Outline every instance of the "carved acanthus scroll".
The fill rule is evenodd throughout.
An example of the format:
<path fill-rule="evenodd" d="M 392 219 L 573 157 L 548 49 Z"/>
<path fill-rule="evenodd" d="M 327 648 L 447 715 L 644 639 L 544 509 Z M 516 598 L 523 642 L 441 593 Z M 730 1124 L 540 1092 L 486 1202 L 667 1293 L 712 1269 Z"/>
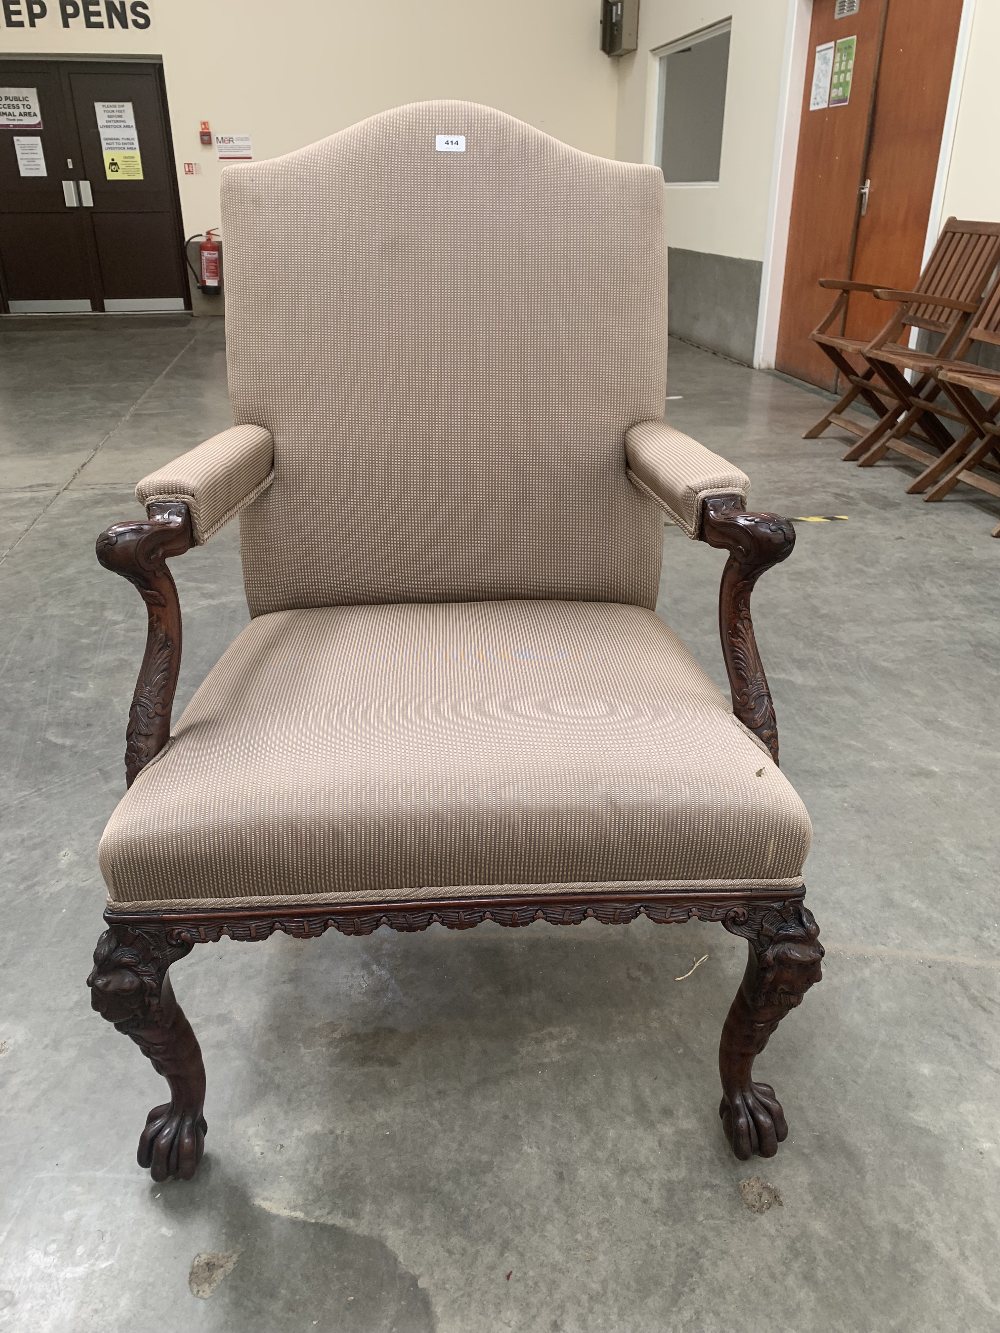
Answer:
<path fill-rule="evenodd" d="M 778 737 L 773 701 L 756 642 L 750 610 L 751 593 L 760 574 L 788 557 L 794 547 L 795 533 L 791 521 L 772 514 L 746 512 L 740 495 L 727 495 L 707 499 L 704 503 L 701 536 L 708 544 L 730 551 L 720 587 L 720 636 L 732 693 L 734 714 L 767 745 L 776 764 L 779 756 Z"/>
<path fill-rule="evenodd" d="M 181 613 L 175 584 L 165 562 L 169 557 L 182 554 L 194 544 L 188 505 L 178 502 L 159 502 L 148 505 L 148 521 L 123 523 L 112 526 L 97 539 L 96 554 L 101 565 L 129 580 L 139 590 L 148 610 L 148 629 L 146 646 L 135 689 L 127 730 L 125 762 L 128 787 L 144 766 L 163 748 L 169 738 L 172 706 L 181 661 Z"/>

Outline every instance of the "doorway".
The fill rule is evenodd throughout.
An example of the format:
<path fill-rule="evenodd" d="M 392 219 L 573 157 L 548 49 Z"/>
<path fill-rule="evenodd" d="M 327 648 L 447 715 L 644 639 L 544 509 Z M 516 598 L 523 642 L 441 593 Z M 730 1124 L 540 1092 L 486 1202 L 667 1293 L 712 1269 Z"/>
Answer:
<path fill-rule="evenodd" d="M 914 21 L 912 0 L 814 0 L 813 6 L 775 364 L 783 372 L 831 391 L 837 385 L 833 367 L 807 336 L 830 309 L 834 294 L 818 287 L 819 278 L 834 277 L 911 290 L 916 282 L 924 253 L 962 11 L 963 0 L 921 0 L 919 21 Z M 855 337 L 874 337 L 893 311 L 869 295 L 853 294 L 843 328 L 833 331 Z"/>
<path fill-rule="evenodd" d="M 0 312 L 14 314 L 175 311 L 190 310 L 190 295 L 183 262 L 183 238 L 162 68 L 152 63 L 0 59 Z"/>

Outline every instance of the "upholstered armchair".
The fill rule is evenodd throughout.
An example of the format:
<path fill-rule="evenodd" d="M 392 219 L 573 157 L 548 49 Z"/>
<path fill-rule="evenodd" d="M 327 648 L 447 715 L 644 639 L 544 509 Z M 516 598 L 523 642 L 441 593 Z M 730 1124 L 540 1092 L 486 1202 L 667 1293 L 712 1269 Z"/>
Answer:
<path fill-rule="evenodd" d="M 758 575 L 790 554 L 795 534 L 785 519 L 746 512 L 747 476 L 665 423 L 666 261 L 660 170 L 586 155 L 494 110 L 459 102 L 431 102 L 389 111 L 286 157 L 227 169 L 223 184 L 229 384 L 236 424 L 139 483 L 146 520 L 114 525 L 97 540 L 100 563 L 134 583 L 148 607 L 148 637 L 127 729 L 126 789 L 99 848 L 109 901 L 89 983 L 94 1007 L 137 1043 L 169 1085 L 171 1100 L 150 1112 L 137 1155 L 155 1179 L 192 1177 L 203 1152 L 205 1077 L 199 1045 L 172 991 L 168 969 L 200 942 L 343 933 L 534 923 L 714 921 L 749 942 L 749 964 L 721 1034 L 722 1124 L 738 1158 L 773 1155 L 788 1129 L 773 1088 L 752 1079 L 752 1064 L 778 1023 L 821 975 L 818 930 L 802 899 L 809 817 L 779 768 L 774 713 L 750 618 L 750 594 Z M 181 647 L 181 615 L 167 560 L 205 543 L 238 514 L 249 619 L 170 731 Z M 720 622 L 732 707 L 655 611 L 665 518 L 689 537 L 729 551 L 721 583 Z"/>

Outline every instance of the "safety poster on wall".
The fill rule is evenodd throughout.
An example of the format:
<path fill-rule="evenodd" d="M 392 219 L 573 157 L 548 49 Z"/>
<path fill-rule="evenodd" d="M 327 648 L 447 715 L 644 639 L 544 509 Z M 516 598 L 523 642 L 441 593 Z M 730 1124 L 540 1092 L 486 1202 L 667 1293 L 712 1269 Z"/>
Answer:
<path fill-rule="evenodd" d="M 856 35 L 837 39 L 834 56 L 829 103 L 831 107 L 848 105 L 850 99 L 857 40 Z"/>
<path fill-rule="evenodd" d="M 826 109 L 829 104 L 831 82 L 833 70 L 835 43 L 831 41 L 817 46 L 815 51 L 813 75 L 810 93 L 810 111 Z"/>
<path fill-rule="evenodd" d="M 143 179 L 143 170 L 132 102 L 95 102 L 95 109 L 104 158 L 106 178 L 111 181 Z"/>

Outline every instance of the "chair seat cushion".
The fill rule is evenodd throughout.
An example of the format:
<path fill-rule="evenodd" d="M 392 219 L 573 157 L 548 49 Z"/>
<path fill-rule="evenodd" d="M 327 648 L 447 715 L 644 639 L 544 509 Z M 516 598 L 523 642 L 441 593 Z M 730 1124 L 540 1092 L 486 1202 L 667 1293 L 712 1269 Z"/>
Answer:
<path fill-rule="evenodd" d="M 588 602 L 507 601 L 339 606 L 264 614 L 242 631 L 200 687 L 166 748 L 142 771 L 113 814 L 101 844 L 101 864 L 113 904 L 131 907 L 312 901 L 378 904 L 419 899 L 550 892 L 614 892 L 633 888 L 798 886 L 810 839 L 809 817 L 793 789 L 675 635 L 653 614 L 637 606 Z"/>

